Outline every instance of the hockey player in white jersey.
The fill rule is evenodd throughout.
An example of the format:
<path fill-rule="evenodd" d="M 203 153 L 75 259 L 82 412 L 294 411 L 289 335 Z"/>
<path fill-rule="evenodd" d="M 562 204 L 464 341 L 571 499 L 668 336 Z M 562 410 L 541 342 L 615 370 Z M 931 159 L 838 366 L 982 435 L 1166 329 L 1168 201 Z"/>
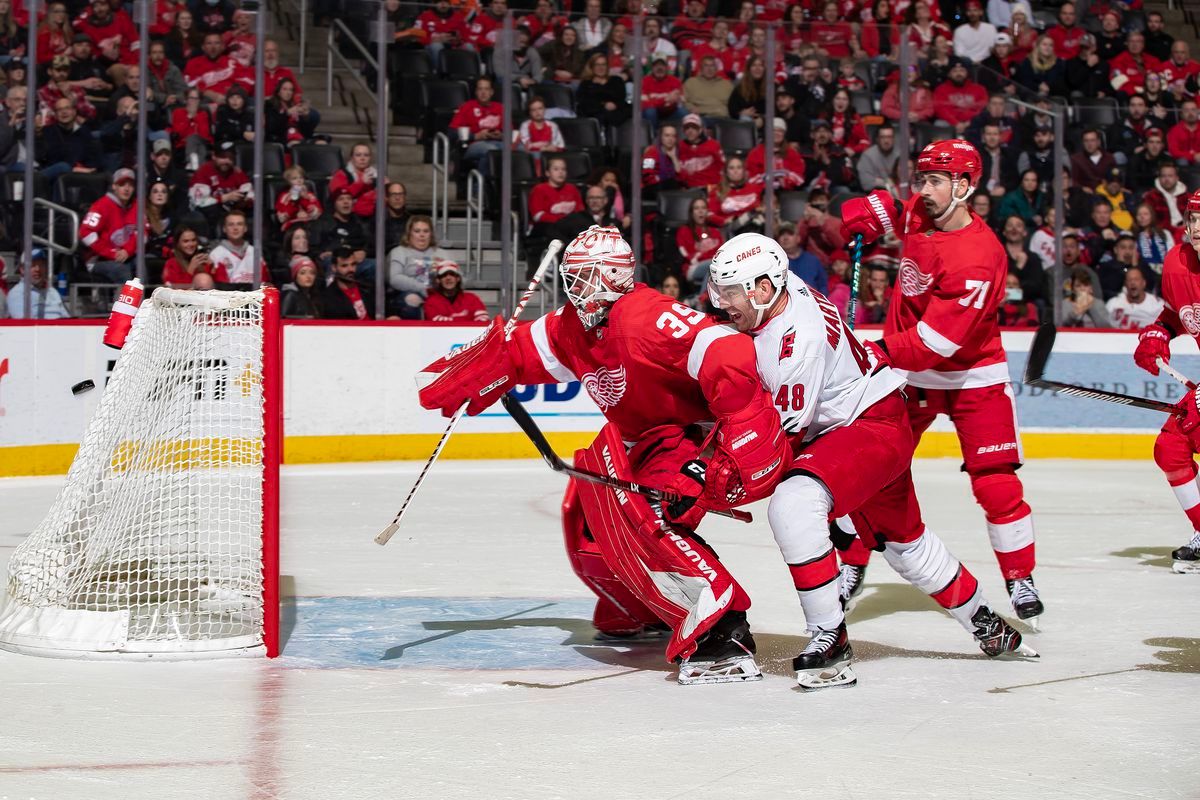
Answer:
<path fill-rule="evenodd" d="M 932 597 L 971 633 L 987 656 L 1038 655 L 1022 643 L 1020 633 L 992 611 L 974 577 L 923 524 L 910 473 L 914 444 L 901 388 L 905 380 L 887 366 L 876 362 L 851 333 L 830 301 L 798 280 L 789 281 L 788 258 L 779 243 L 763 235 L 750 233 L 736 236 L 720 248 L 711 262 L 709 290 L 713 305 L 727 312 L 736 328 L 754 337 L 759 375 L 774 401 L 794 450 L 793 467 L 775 489 L 767 512 L 772 530 L 792 576 L 812 639 L 793 664 L 800 687 L 807 690 L 856 684 L 837 579 L 839 571 L 829 528 L 829 518 L 850 514 L 858 531 L 873 531 L 868 545 L 879 549 L 899 574 Z"/>

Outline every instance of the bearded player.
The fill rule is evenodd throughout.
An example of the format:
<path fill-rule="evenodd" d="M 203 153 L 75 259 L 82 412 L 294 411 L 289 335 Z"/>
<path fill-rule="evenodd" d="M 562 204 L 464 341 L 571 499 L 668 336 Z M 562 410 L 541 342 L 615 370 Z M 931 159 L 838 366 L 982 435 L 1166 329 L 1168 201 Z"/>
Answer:
<path fill-rule="evenodd" d="M 1171 339 L 1186 334 L 1200 340 L 1200 190 L 1188 198 L 1185 234 L 1181 242 L 1167 253 L 1162 274 L 1161 293 L 1165 307 L 1156 322 L 1141 331 L 1134 357 L 1136 364 L 1154 375 L 1159 375 L 1158 358 L 1169 363 Z M 1154 448 L 1155 462 L 1164 473 L 1194 531 L 1189 543 L 1172 552 L 1172 569 L 1178 573 L 1200 573 L 1200 486 L 1197 481 L 1197 468 L 1193 456 L 1200 451 L 1200 411 L 1195 390 L 1190 390 L 1178 404 L 1176 413 L 1167 420 L 1156 440 Z"/>
<path fill-rule="evenodd" d="M 939 414 L 946 414 L 954 424 L 975 499 L 984 510 L 988 533 L 1016 615 L 1034 625 L 1044 609 L 1031 575 L 1035 564 L 1033 519 L 1016 472 L 1022 461 L 1015 402 L 998 325 L 998 306 L 1003 299 L 1008 259 L 994 233 L 967 204 L 983 173 L 977 149 L 961 139 L 929 144 L 917 157 L 912 199 L 901 205 L 887 192 L 877 191 L 842 204 L 842 233 L 848 238 L 859 234 L 868 245 L 891 231 L 902 237 L 903 254 L 898 281 L 900 291 L 889 307 L 883 338 L 867 345 L 908 378 L 908 414 L 916 441 Z M 870 551 L 858 545 L 843 556 L 844 593 L 859 589 Z"/>
<path fill-rule="evenodd" d="M 655 510 L 643 496 L 573 480 L 564 499 L 564 533 L 572 568 L 599 597 L 592 621 L 603 635 L 630 636 L 669 625 L 668 660 L 681 662 L 678 681 L 683 684 L 729 682 L 761 678 L 745 613 L 750 598 L 693 530 L 707 508 L 722 509 L 767 496 L 791 459 L 780 421 L 758 379 L 752 341 L 634 280 L 634 255 L 615 227 L 591 226 L 566 247 L 560 271 L 570 303 L 530 324 L 521 324 L 506 341 L 499 317 L 482 338 L 425 369 L 441 375 L 419 393 L 422 406 L 451 415 L 466 401 L 468 414 L 478 414 L 516 385 L 580 380 L 608 421 L 593 445 L 575 454 L 576 467 L 682 493 L 686 499 Z M 698 460 L 708 442 L 716 447 L 707 462 Z"/>
<path fill-rule="evenodd" d="M 804 690 L 855 685 L 851 651 L 838 586 L 838 566 L 828 522 L 831 516 L 852 515 L 861 531 L 871 531 L 886 560 L 906 579 L 935 598 L 976 640 L 987 656 L 1037 655 L 1021 642 L 1021 635 L 990 609 L 974 576 L 923 523 L 910 472 L 914 441 L 901 388 L 905 379 L 883 363 L 874 362 L 827 298 L 796 280 L 789 281 L 788 256 L 776 241 L 755 232 L 736 236 L 719 248 L 710 265 L 709 290 L 713 305 L 727 312 L 737 329 L 753 336 L 760 379 L 773 398 L 794 454 L 793 465 L 775 489 L 768 510 L 769 521 L 799 597 L 812 640 L 793 663 L 799 685 Z"/>

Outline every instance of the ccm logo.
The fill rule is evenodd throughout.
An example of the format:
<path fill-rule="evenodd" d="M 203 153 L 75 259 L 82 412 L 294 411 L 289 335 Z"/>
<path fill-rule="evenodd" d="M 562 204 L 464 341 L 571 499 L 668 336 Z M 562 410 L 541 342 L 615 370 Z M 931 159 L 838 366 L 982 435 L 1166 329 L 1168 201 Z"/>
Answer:
<path fill-rule="evenodd" d="M 760 253 L 762 248 L 760 247 L 756 247 L 750 250 L 737 254 L 736 261 L 739 263 L 744 260 Z"/>
<path fill-rule="evenodd" d="M 1017 444 L 1014 442 L 1008 442 L 1003 444 L 983 446 L 978 448 L 977 455 L 1000 452 L 1017 449 Z"/>

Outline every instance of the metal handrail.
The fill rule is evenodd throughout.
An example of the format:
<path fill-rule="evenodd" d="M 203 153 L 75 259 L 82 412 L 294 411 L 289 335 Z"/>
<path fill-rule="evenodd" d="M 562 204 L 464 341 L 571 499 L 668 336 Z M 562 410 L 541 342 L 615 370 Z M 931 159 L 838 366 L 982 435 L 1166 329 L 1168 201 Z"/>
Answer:
<path fill-rule="evenodd" d="M 339 28 L 346 38 L 346 42 L 352 45 L 358 52 L 362 53 L 364 61 L 370 66 L 375 68 L 378 81 L 385 80 L 374 57 L 363 44 L 349 29 L 341 20 L 334 19 L 327 31 L 326 76 L 327 105 L 333 106 L 333 62 L 335 55 L 341 63 L 342 67 L 350 73 L 370 97 L 375 100 L 375 93 L 363 78 L 355 65 L 348 61 L 336 46 L 335 33 Z"/>
<path fill-rule="evenodd" d="M 433 137 L 432 154 L 432 168 L 434 176 L 432 190 L 432 214 L 435 233 L 438 239 L 446 239 L 448 224 L 448 212 L 450 141 L 448 136 L 444 133 L 439 132 Z"/>
<path fill-rule="evenodd" d="M 518 267 L 518 255 L 520 251 L 519 243 L 521 235 L 520 216 L 517 210 L 511 212 L 512 226 L 512 237 L 510 258 L 509 262 L 510 272 L 511 298 L 519 297 L 525 287 L 519 286 Z M 503 277 L 500 283 L 503 287 Z"/>
<path fill-rule="evenodd" d="M 467 177 L 466 221 L 465 267 L 471 278 L 477 278 L 482 272 L 482 253 L 484 209 L 484 179 L 481 171 L 472 170 Z"/>
<path fill-rule="evenodd" d="M 41 207 L 47 209 L 47 228 L 49 236 L 53 236 L 56 230 L 56 213 L 65 215 L 71 221 L 70 230 L 71 241 L 69 246 L 60 244 L 52 239 L 31 232 L 31 239 L 34 244 L 49 250 L 47 268 L 51 276 L 57 274 L 54 263 L 54 255 L 72 256 L 78 249 L 78 235 L 80 220 L 79 214 L 75 210 L 51 202 L 42 198 L 34 197 L 33 202 L 34 208 Z"/>

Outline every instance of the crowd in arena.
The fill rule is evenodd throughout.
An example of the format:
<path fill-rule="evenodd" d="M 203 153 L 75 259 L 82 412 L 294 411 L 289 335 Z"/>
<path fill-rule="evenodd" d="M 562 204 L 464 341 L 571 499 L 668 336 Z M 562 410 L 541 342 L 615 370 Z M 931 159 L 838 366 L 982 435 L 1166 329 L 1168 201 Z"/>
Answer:
<path fill-rule="evenodd" d="M 647 3 L 642 0 L 541 0 L 514 11 L 512 158 L 523 160 L 513 204 L 522 212 L 521 238 L 530 264 L 552 236 L 566 240 L 593 223 L 632 229 L 631 165 L 641 162 L 645 279 L 702 306 L 708 259 L 721 243 L 739 232 L 766 230 L 764 192 L 769 138 L 777 218 L 773 227 L 797 274 L 846 309 L 850 291 L 850 256 L 838 230 L 838 210 L 845 199 L 880 187 L 899 195 L 903 147 L 896 134 L 906 104 L 913 148 L 957 135 L 974 143 L 983 157 L 985 180 L 970 202 L 1003 241 L 1011 261 L 1003 324 L 1034 325 L 1062 300 L 1069 325 L 1136 328 L 1155 318 L 1157 278 L 1167 251 L 1179 239 L 1186 192 L 1200 187 L 1200 64 L 1138 0 L 1091 2 L 1081 14 L 1070 1 L 1050 9 L 1020 0 L 726 0 Z M 386 180 L 385 252 L 375 253 L 376 171 L 371 146 L 356 143 L 346 155 L 321 139 L 320 120 L 272 41 L 256 43 L 250 16 L 227 0 L 156 0 L 145 82 L 138 69 L 136 29 L 122 0 L 51 3 L 34 22 L 20 2 L 0 1 L 0 50 L 6 89 L 0 116 L 0 162 L 13 180 L 32 157 L 48 197 L 80 212 L 78 264 L 64 280 L 119 283 L 133 275 L 138 102 L 145 102 L 149 129 L 145 219 L 141 221 L 151 282 L 200 288 L 249 286 L 256 274 L 285 287 L 288 316 L 353 319 L 373 318 L 375 275 L 384 268 L 389 318 L 461 321 L 486 320 L 484 304 L 464 288 L 462 270 L 437 243 L 430 218 L 410 213 L 404 183 Z M 454 53 L 477 56 L 464 100 L 442 116 L 423 108 L 424 134 L 445 133 L 457 144 L 454 169 L 461 185 L 472 168 L 494 185 L 504 119 L 493 58 L 508 2 L 441 1 L 423 7 L 387 0 L 396 35 L 388 57 L 397 64 L 417 54 L 445 78 Z M 887 313 L 900 255 L 895 242 L 884 241 L 866 251 L 855 322 L 880 322 Z M 265 144 L 279 155 L 267 198 L 255 198 L 251 183 L 255 53 L 264 58 Z M 34 154 L 25 153 L 27 62 L 38 71 Z M 1056 243 L 1053 216 L 1056 187 L 1061 186 L 1067 236 Z M 263 243 L 248 241 L 255 205 L 268 209 Z M 1057 99 L 1073 109 L 1058 143 L 1052 113 Z M 55 291 L 45 267 L 29 271 L 35 292 Z M 632 56 L 632 20 L 644 19 L 641 63 Z M 632 77 L 641 70 L 641 121 L 632 120 Z M 643 152 L 629 153 L 629 128 L 644 121 Z M 38 51 L 28 60 L 24 44 L 28 24 L 38 26 Z M 774 124 L 765 132 L 767 81 L 774 82 Z M 1065 284 L 1051 286 L 1050 268 L 1061 255 Z M 1067 172 L 1054 174 L 1055 146 L 1066 148 Z M 336 15 L 336 3 L 317 2 L 317 22 Z M 914 52 L 907 76 L 899 68 L 902 42 Z M 600 137 L 582 142 L 578 133 L 594 121 Z M 767 37 L 774 34 L 774 64 L 767 65 Z"/>

